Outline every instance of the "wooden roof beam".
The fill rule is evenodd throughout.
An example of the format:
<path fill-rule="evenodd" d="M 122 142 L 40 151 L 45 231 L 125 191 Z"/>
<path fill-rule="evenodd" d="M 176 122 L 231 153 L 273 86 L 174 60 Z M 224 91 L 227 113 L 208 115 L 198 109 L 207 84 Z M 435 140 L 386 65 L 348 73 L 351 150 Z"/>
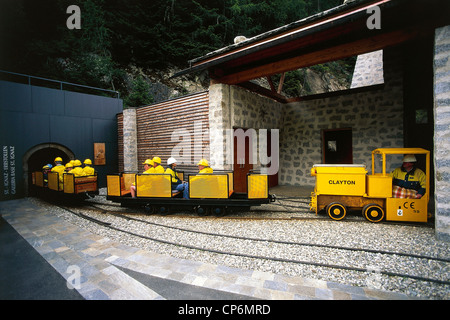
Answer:
<path fill-rule="evenodd" d="M 338 60 L 365 53 L 380 50 L 403 42 L 412 39 L 420 34 L 420 30 L 414 29 L 406 29 L 384 34 L 379 34 L 369 38 L 365 38 L 355 41 L 338 45 L 332 47 L 277 61 L 262 65 L 257 66 L 220 77 L 215 77 L 215 81 L 227 84 L 237 84 L 244 83 L 251 80 L 302 68 L 332 61 Z M 209 74 L 217 76 L 213 67 Z"/>
<path fill-rule="evenodd" d="M 288 99 L 284 96 L 276 92 L 270 90 L 266 88 L 260 86 L 252 82 L 245 82 L 236 84 L 237 85 L 251 91 L 267 97 L 284 104 L 287 103 Z"/>

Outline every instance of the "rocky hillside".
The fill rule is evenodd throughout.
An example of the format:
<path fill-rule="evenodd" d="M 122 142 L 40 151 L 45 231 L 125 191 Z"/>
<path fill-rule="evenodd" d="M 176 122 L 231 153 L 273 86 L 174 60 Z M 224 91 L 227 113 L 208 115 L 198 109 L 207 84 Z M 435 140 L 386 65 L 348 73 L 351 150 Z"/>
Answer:
<path fill-rule="evenodd" d="M 283 88 L 283 94 L 289 98 L 342 90 L 349 89 L 351 84 L 354 66 L 356 59 L 351 58 L 344 61 L 334 62 L 293 71 L 286 73 L 285 82 Z M 208 89 L 209 83 L 207 72 L 185 76 L 177 78 L 170 78 L 177 70 L 171 69 L 164 72 L 160 71 L 140 72 L 148 84 L 150 93 L 153 97 L 153 102 L 161 101 Z M 261 78 L 253 81 L 266 88 L 270 89 L 267 79 Z M 280 79 L 279 75 L 272 78 L 276 86 Z M 137 76 L 129 74 L 130 78 Z"/>

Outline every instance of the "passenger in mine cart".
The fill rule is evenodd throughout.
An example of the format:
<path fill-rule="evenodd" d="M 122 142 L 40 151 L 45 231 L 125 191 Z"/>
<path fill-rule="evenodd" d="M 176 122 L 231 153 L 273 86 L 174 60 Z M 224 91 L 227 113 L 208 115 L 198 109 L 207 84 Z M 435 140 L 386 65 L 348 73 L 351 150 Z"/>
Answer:
<path fill-rule="evenodd" d="M 417 161 L 416 157 L 413 155 L 406 155 L 403 159 L 403 163 L 401 167 L 395 169 L 390 175 L 393 179 L 393 197 L 398 198 L 421 199 L 426 191 L 426 176 L 424 172 L 420 169 L 416 167 Z"/>
<path fill-rule="evenodd" d="M 153 160 L 149 159 L 147 159 L 143 164 L 144 166 L 144 170 L 143 174 L 149 174 L 154 173 L 154 164 Z M 134 183 L 133 183 L 130 188 L 130 190 L 132 198 L 136 198 L 136 187 Z"/>
<path fill-rule="evenodd" d="M 43 166 L 42 170 L 43 172 L 44 186 L 47 187 L 48 185 L 48 172 L 50 172 L 52 168 L 52 165 L 50 164 L 46 164 L 48 165 Z"/>

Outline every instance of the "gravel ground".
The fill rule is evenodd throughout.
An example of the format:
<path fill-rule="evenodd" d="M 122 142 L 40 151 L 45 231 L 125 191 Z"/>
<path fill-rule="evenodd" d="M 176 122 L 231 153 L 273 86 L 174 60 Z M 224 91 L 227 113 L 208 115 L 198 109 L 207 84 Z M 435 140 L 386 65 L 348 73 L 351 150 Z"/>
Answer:
<path fill-rule="evenodd" d="M 179 258 L 187 259 L 239 268 L 264 271 L 293 276 L 298 276 L 398 292 L 422 299 L 440 299 L 445 300 L 450 298 L 450 285 L 415 280 L 410 278 L 394 277 L 379 273 L 385 271 L 450 281 L 450 263 L 440 261 L 391 255 L 276 243 L 265 241 L 243 240 L 213 236 L 162 227 L 154 224 L 159 224 L 203 232 L 271 240 L 319 244 L 356 248 L 382 250 L 400 253 L 406 253 L 450 260 L 450 243 L 436 240 L 433 228 L 414 225 L 383 224 L 363 223 L 359 217 L 341 221 L 323 220 L 313 214 L 304 212 L 308 207 L 306 203 L 281 201 L 286 207 L 272 204 L 256 208 L 250 213 L 233 214 L 234 218 L 198 217 L 190 214 L 162 216 L 138 214 L 136 209 L 131 216 L 153 224 L 128 220 L 85 208 L 83 212 L 100 220 L 110 222 L 113 226 L 155 239 L 201 248 L 250 255 L 267 256 L 299 261 L 358 267 L 367 272 L 349 271 L 297 263 L 289 263 L 229 255 L 188 248 L 135 237 L 103 227 L 78 217 L 69 212 L 56 207 L 51 208 L 51 212 L 95 233 L 133 246 Z M 109 204 L 109 206 L 95 205 L 106 210 L 121 210 L 125 212 L 130 209 L 121 208 L 99 196 L 92 201 Z M 235 219 L 256 216 L 260 218 L 300 218 L 283 220 L 259 219 L 255 220 Z M 37 204 L 49 206 L 37 199 L 33 199 Z M 290 212 L 296 210 L 290 206 L 299 207 L 298 212 Z M 264 213 L 260 210 L 271 210 Z"/>

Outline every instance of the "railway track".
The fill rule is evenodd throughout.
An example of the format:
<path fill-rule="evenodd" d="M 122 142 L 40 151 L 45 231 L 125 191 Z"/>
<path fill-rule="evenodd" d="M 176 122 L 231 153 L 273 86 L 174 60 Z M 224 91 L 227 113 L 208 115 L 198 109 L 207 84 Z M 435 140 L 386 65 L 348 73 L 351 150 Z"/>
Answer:
<path fill-rule="evenodd" d="M 290 264 L 328 268 L 343 271 L 351 271 L 361 273 L 368 273 L 368 266 L 358 262 L 364 256 L 366 261 L 369 254 L 375 260 L 385 259 L 391 261 L 402 259 L 408 260 L 411 265 L 422 264 L 438 264 L 448 271 L 450 259 L 399 252 L 361 248 L 355 248 L 333 245 L 299 242 L 240 236 L 229 234 L 209 232 L 158 223 L 134 217 L 130 214 L 125 214 L 121 212 L 102 209 L 90 204 L 90 209 L 103 214 L 107 213 L 106 220 L 93 217 L 88 214 L 80 212 L 76 209 L 59 206 L 64 210 L 103 227 L 134 237 L 173 246 L 217 254 L 235 256 L 252 259 Z M 444 276 L 440 278 L 409 273 L 404 270 L 397 270 L 393 267 L 388 270 L 377 270 L 379 274 L 389 277 L 397 277 L 447 286 L 450 286 L 450 281 Z M 144 225 L 146 230 L 153 230 L 145 234 L 138 232 L 133 226 L 127 229 L 120 227 L 114 222 L 108 222 L 112 217 Z M 318 252 L 310 259 L 298 259 L 305 247 L 313 248 Z M 193 234 L 202 236 L 207 239 L 203 242 L 209 244 L 204 246 L 194 245 L 189 239 Z M 169 239 L 163 236 L 158 236 L 158 229 L 169 229 L 178 234 Z M 337 258 L 335 263 L 321 262 L 320 256 L 325 255 L 347 258 Z M 280 255 L 276 253 L 284 250 L 276 250 L 282 247 L 287 247 L 295 254 L 291 255 Z M 224 239 L 232 240 L 234 250 L 220 246 Z M 263 255 L 252 253 L 267 251 L 269 247 L 271 254 Z M 343 262 L 347 259 L 351 260 Z"/>

